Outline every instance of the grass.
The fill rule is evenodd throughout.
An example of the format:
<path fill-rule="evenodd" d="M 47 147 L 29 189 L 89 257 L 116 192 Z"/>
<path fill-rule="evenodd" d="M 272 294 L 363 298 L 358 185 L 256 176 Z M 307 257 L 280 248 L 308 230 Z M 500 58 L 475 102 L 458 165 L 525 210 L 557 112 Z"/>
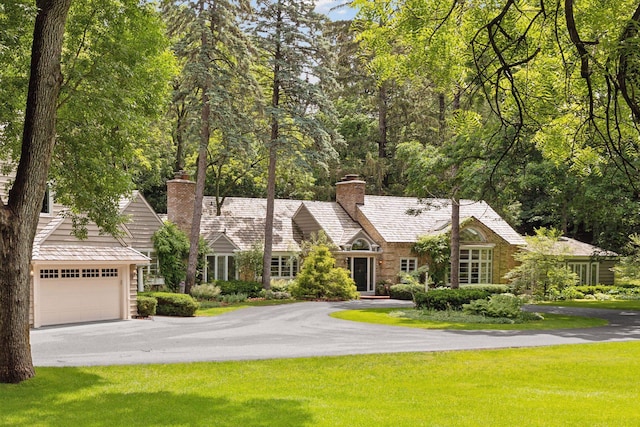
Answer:
<path fill-rule="evenodd" d="M 545 347 L 537 348 L 433 353 L 414 353 L 239 362 L 72 368 L 38 368 L 36 378 L 18 385 L 0 384 L 0 425 L 7 426 L 270 426 L 494 426 L 635 426 L 640 425 L 637 397 L 640 393 L 640 342 L 629 342 Z"/>
<path fill-rule="evenodd" d="M 605 309 L 628 310 L 640 310 L 640 300 L 608 300 L 604 301 L 592 300 L 570 300 L 568 301 L 545 302 L 544 305 L 548 305 L 570 307 L 584 308 Z"/>
<path fill-rule="evenodd" d="M 200 302 L 200 307 L 195 314 L 197 316 L 210 317 L 237 310 L 249 307 L 278 305 L 294 303 L 298 301 L 292 300 L 248 300 L 244 302 L 226 305 L 222 305 L 218 302 L 204 301 Z"/>
<path fill-rule="evenodd" d="M 396 308 L 383 308 L 379 309 L 346 310 L 332 313 L 331 316 L 340 319 L 370 323 L 428 329 L 480 330 L 537 330 L 587 328 L 607 325 L 607 320 L 601 319 L 584 317 L 549 314 L 543 314 L 545 320 L 533 321 L 517 324 L 496 324 L 463 322 L 455 318 L 449 321 L 432 320 L 427 317 L 423 318 L 416 318 L 411 314 L 418 311 L 409 309 L 400 310 Z"/>

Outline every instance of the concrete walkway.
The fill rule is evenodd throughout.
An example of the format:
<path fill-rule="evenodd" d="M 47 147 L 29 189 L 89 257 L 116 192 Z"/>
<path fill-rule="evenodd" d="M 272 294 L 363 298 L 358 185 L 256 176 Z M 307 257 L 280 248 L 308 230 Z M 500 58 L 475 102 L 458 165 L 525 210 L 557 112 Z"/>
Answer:
<path fill-rule="evenodd" d="M 535 310 L 606 318 L 611 324 L 605 327 L 585 329 L 541 331 L 461 331 L 427 330 L 351 322 L 329 317 L 330 313 L 340 310 L 373 307 L 413 306 L 410 302 L 388 300 L 384 301 L 369 301 L 361 300 L 341 303 L 307 302 L 275 306 L 246 308 L 214 317 L 178 318 L 156 316 L 152 319 L 108 322 L 42 328 L 31 331 L 32 354 L 35 366 L 74 366 L 266 359 L 338 355 L 524 347 L 612 341 L 640 340 L 640 313 L 609 310 L 575 309 L 536 306 Z"/>

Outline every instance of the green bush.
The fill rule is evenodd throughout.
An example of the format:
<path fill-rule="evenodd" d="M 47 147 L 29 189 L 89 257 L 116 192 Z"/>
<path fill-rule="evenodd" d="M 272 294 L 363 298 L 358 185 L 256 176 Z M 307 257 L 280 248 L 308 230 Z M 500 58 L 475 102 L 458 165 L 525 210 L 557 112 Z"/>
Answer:
<path fill-rule="evenodd" d="M 460 289 L 470 289 L 481 290 L 486 291 L 492 294 L 496 294 L 511 293 L 511 286 L 504 284 L 470 284 L 468 285 L 460 285 Z"/>
<path fill-rule="evenodd" d="M 522 300 L 515 296 L 510 294 L 495 294 L 486 299 L 474 300 L 467 304 L 463 304 L 463 311 L 468 314 L 481 315 L 489 317 L 514 319 L 519 318 L 522 312 L 521 308 L 523 304 Z"/>
<path fill-rule="evenodd" d="M 486 299 L 490 294 L 489 292 L 482 290 L 459 288 L 461 289 L 438 289 L 427 292 L 417 292 L 414 297 L 414 301 L 417 309 L 438 310 L 461 310 L 464 304 L 468 304 L 472 301 L 482 299 Z"/>
<path fill-rule="evenodd" d="M 425 286 L 416 284 L 397 284 L 389 287 L 389 295 L 392 299 L 405 300 L 413 300 L 416 293 L 425 291 Z"/>
<path fill-rule="evenodd" d="M 381 281 L 376 284 L 375 291 L 375 295 L 378 296 L 389 296 L 390 294 L 390 288 L 392 285 L 392 283 L 388 281 Z"/>
<path fill-rule="evenodd" d="M 219 301 L 226 304 L 231 304 L 243 302 L 247 300 L 248 298 L 247 294 L 243 293 L 235 293 L 231 294 L 227 294 L 218 296 L 218 301 Z"/>
<path fill-rule="evenodd" d="M 273 288 L 269 290 L 264 289 L 261 291 L 260 296 L 261 298 L 265 298 L 267 300 L 280 300 L 291 299 L 291 295 L 289 292 L 285 291 L 281 291 L 273 290 Z"/>
<path fill-rule="evenodd" d="M 257 282 L 249 281 L 234 280 L 230 281 L 217 281 L 216 284 L 220 289 L 222 295 L 243 294 L 250 298 L 256 298 L 260 296 L 260 293 L 263 288 L 261 283 Z"/>
<path fill-rule="evenodd" d="M 296 279 L 295 284 L 291 286 L 290 291 L 292 296 L 301 299 L 351 300 L 359 297 L 355 284 L 349 273 L 346 269 L 335 267 L 335 260 L 327 245 L 318 244 L 311 247 L 308 254 L 304 260 L 301 270 Z"/>
<path fill-rule="evenodd" d="M 158 301 L 156 312 L 159 315 L 185 317 L 190 317 L 194 315 L 199 306 L 199 305 L 190 295 L 182 294 L 158 292 L 152 292 L 145 295 L 153 297 Z"/>
<path fill-rule="evenodd" d="M 575 290 L 585 295 L 593 295 L 597 293 L 607 293 L 616 288 L 615 286 L 607 285 L 579 285 L 574 287 Z"/>
<path fill-rule="evenodd" d="M 190 295 L 194 298 L 199 301 L 212 301 L 216 300 L 218 296 L 221 292 L 221 290 L 218 286 L 211 284 L 199 284 L 201 285 L 196 285 L 191 288 Z"/>
<path fill-rule="evenodd" d="M 137 312 L 139 317 L 147 317 L 152 316 L 156 314 L 156 308 L 158 302 L 156 298 L 142 295 L 137 295 Z"/>
<path fill-rule="evenodd" d="M 581 292 L 576 288 L 578 287 L 568 287 L 564 289 L 559 293 L 558 299 L 563 300 L 583 299 L 585 296 L 585 294 Z"/>

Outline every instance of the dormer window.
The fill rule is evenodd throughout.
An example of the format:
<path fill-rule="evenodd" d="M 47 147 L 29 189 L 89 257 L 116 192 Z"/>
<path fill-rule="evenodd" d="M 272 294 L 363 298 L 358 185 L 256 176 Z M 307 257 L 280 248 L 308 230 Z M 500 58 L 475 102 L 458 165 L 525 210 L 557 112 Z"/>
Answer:
<path fill-rule="evenodd" d="M 360 238 L 354 241 L 351 246 L 351 250 L 357 251 L 358 250 L 370 250 L 370 246 L 368 242 L 365 240 Z"/>

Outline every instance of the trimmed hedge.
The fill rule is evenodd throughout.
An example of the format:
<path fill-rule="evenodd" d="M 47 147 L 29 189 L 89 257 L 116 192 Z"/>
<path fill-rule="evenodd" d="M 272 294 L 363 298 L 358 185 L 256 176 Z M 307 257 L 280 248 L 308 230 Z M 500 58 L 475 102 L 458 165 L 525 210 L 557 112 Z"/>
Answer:
<path fill-rule="evenodd" d="M 231 281 L 216 281 L 215 284 L 220 288 L 220 292 L 222 295 L 243 294 L 247 295 L 250 298 L 258 298 L 263 288 L 262 284 L 258 282 L 248 281 L 235 280 Z"/>
<path fill-rule="evenodd" d="M 193 317 L 199 306 L 198 302 L 193 299 L 190 295 L 164 292 L 153 292 L 145 294 L 145 296 L 156 298 L 157 302 L 156 314 L 168 316 L 187 317 Z"/>
<path fill-rule="evenodd" d="M 463 304 L 469 304 L 471 301 L 488 298 L 491 294 L 490 292 L 483 290 L 459 288 L 461 289 L 438 289 L 427 292 L 417 292 L 414 297 L 414 302 L 417 309 L 436 310 L 462 310 Z"/>
<path fill-rule="evenodd" d="M 460 285 L 460 289 L 470 289 L 481 290 L 486 291 L 492 294 L 497 294 L 508 293 L 512 292 L 510 286 L 505 284 L 473 284 L 469 285 Z"/>
<path fill-rule="evenodd" d="M 424 285 L 406 284 L 398 284 L 392 285 L 389 289 L 389 294 L 390 298 L 394 299 L 403 300 L 413 300 L 416 293 L 420 292 L 424 292 L 425 288 Z"/>
<path fill-rule="evenodd" d="M 137 295 L 137 312 L 139 317 L 147 317 L 155 315 L 158 302 L 156 298 L 142 295 Z"/>

